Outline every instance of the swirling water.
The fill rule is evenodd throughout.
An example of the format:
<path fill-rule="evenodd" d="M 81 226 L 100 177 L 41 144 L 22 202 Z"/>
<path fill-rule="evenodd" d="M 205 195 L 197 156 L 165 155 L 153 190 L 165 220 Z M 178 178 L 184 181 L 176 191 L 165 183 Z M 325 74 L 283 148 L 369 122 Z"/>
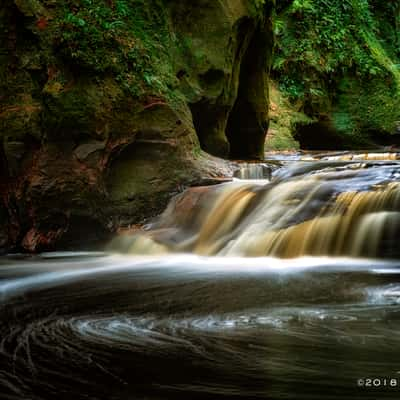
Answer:
<path fill-rule="evenodd" d="M 305 256 L 290 258 L 236 256 L 227 252 L 223 256 L 203 256 L 196 254 L 171 254 L 155 255 L 92 253 L 53 253 L 34 256 L 11 256 L 0 259 L 0 399 L 10 399 L 206 399 L 398 399 L 400 395 L 400 261 L 394 258 L 375 258 L 340 256 Z M 387 174 L 377 167 L 377 174 L 368 174 L 368 180 L 357 176 L 366 186 L 373 185 L 372 176 Z M 285 176 L 287 170 L 277 172 Z"/>
<path fill-rule="evenodd" d="M 329 399 L 355 397 L 376 399 L 378 389 L 357 387 L 357 379 L 375 377 L 400 380 L 400 372 L 397 350 L 400 344 L 400 302 L 399 263 L 394 261 L 320 258 L 301 258 L 283 261 L 271 258 L 246 258 L 202 257 L 186 255 L 161 257 L 50 255 L 20 260 L 4 259 L 0 268 L 1 321 L 0 378 L 1 397 L 12 399 L 51 399 L 55 398 L 92 399 L 164 399 L 270 398 Z M 394 398 L 400 394 L 398 387 L 380 387 L 378 396 Z"/>

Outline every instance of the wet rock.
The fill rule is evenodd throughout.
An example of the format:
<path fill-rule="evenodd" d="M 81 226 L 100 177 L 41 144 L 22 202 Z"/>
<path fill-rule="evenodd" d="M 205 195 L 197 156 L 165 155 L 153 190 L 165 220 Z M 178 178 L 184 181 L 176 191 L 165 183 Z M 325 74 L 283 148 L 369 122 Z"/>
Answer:
<path fill-rule="evenodd" d="M 262 158 L 266 131 L 268 124 L 268 75 L 272 42 L 272 28 L 269 16 L 271 4 L 266 2 L 264 15 L 259 19 L 249 1 L 231 1 L 213 2 L 202 0 L 197 0 L 189 3 L 172 2 L 171 10 L 179 34 L 183 37 L 189 38 L 192 44 L 188 47 L 186 55 L 189 65 L 179 74 L 180 86 L 190 104 L 194 125 L 203 149 L 216 156 L 238 158 Z"/>
<path fill-rule="evenodd" d="M 74 15 L 81 13 L 85 24 L 95 24 L 96 29 L 101 29 L 85 10 L 71 5 L 67 1 L 53 2 L 18 0 L 5 0 L 0 7 L 0 137 L 1 161 L 6 171 L 2 192 L 5 198 L 14 199 L 15 208 L 5 202 L 7 227 L 0 238 L 0 247 L 17 247 L 30 251 L 68 245 L 76 235 L 83 242 L 104 238 L 121 228 L 146 221 L 162 211 L 171 197 L 191 186 L 206 182 L 213 183 L 233 176 L 232 164 L 215 158 L 204 152 L 226 157 L 232 154 L 232 149 L 242 149 L 244 157 L 255 157 L 262 153 L 264 131 L 267 125 L 267 94 L 263 83 L 267 81 L 269 58 L 264 53 L 271 44 L 270 1 L 261 9 L 256 9 L 251 0 L 223 1 L 198 0 L 191 2 L 143 2 L 137 11 L 144 15 L 137 21 L 151 26 L 145 39 L 136 37 L 130 28 L 113 39 L 113 47 L 100 41 L 114 32 L 108 31 L 99 36 L 100 43 L 92 46 L 86 40 L 87 32 L 64 18 L 65 9 Z M 243 125 L 235 129 L 234 114 L 243 119 L 251 132 Z M 158 17 L 145 11 L 153 8 L 161 11 Z M 251 72 L 252 79 L 240 73 L 241 68 Z M 107 1 L 100 5 L 115 12 Z M 247 134 L 249 146 L 240 145 Z M 57 221 L 49 225 L 51 217 Z"/>
<path fill-rule="evenodd" d="M 74 152 L 74 154 L 80 161 L 84 161 L 87 157 L 95 152 L 96 152 L 105 148 L 105 143 L 103 142 L 91 142 L 89 143 L 83 144 L 78 147 Z"/>

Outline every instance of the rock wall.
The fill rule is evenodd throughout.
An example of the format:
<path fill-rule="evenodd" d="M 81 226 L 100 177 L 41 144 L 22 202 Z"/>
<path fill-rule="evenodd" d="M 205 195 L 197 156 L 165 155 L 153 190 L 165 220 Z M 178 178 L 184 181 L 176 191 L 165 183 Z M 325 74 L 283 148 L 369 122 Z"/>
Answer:
<path fill-rule="evenodd" d="M 186 187 L 231 174 L 231 165 L 211 156 L 252 158 L 261 156 L 267 122 L 268 74 L 272 40 L 270 15 L 272 4 L 247 0 L 195 0 L 188 2 L 176 0 L 3 0 L 0 6 L 0 161 L 0 248 L 33 251 L 97 243 L 120 228 L 143 222 L 161 211 L 171 196 Z"/>
<path fill-rule="evenodd" d="M 281 97 L 290 105 L 290 124 L 287 114 L 273 119 L 271 126 L 276 139 L 267 142 L 279 144 L 290 143 L 287 138 L 289 124 L 294 137 L 303 149 L 346 149 L 375 148 L 380 145 L 392 146 L 400 144 L 399 126 L 400 116 L 400 45 L 399 25 L 400 15 L 400 5 L 399 1 L 385 2 L 375 0 L 351 1 L 334 0 L 330 1 L 310 0 L 306 2 L 277 2 L 275 21 L 275 49 L 272 76 Z M 279 131 L 276 127 L 283 127 L 284 135 Z"/>

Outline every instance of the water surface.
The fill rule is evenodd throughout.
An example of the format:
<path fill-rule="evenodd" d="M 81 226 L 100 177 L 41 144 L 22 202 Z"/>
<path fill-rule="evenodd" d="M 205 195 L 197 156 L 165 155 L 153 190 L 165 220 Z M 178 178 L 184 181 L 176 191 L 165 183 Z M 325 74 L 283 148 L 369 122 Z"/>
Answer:
<path fill-rule="evenodd" d="M 4 399 L 51 399 L 55 398 L 92 399 L 175 399 L 262 398 L 314 399 L 359 398 L 398 398 L 400 391 L 400 369 L 398 360 L 400 340 L 400 303 L 399 262 L 340 258 L 301 258 L 297 259 L 202 257 L 190 255 L 151 257 L 100 255 L 49 254 L 44 257 L 21 259 L 2 259 L 0 270 L 0 316 L 2 323 L 0 331 L 0 391 Z M 364 378 L 396 379 L 396 387 L 365 388 L 357 386 L 357 380 Z"/>
<path fill-rule="evenodd" d="M 400 166 L 397 155 L 386 155 L 334 154 L 287 157 L 274 164 L 244 164 L 235 181 L 210 188 L 191 189 L 174 199 L 163 215 L 139 234 L 117 238 L 105 253 L 51 253 L 34 256 L 17 255 L 0 258 L 0 398 L 19 400 L 74 399 L 78 400 L 173 399 L 400 399 L 400 185 Z"/>

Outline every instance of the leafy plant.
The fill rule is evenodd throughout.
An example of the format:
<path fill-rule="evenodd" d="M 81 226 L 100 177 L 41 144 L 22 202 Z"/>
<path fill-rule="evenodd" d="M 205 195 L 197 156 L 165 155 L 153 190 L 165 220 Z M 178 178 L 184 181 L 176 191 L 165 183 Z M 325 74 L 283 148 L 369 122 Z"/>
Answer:
<path fill-rule="evenodd" d="M 400 95 L 400 72 L 398 67 L 400 53 L 399 40 L 400 1 L 382 2 L 376 0 L 295 0 L 291 2 L 283 1 L 277 8 L 274 25 L 276 40 L 275 58 L 273 64 L 273 73 L 285 95 L 294 102 L 302 101 L 304 110 L 311 116 L 334 111 L 336 125 L 339 130 L 356 133 L 365 130 L 384 130 L 390 132 L 394 131 L 395 121 L 399 119 L 398 102 Z M 346 79 L 354 82 L 346 87 L 342 84 Z M 369 104 L 368 109 L 363 104 Z"/>
<path fill-rule="evenodd" d="M 87 69 L 106 74 L 112 72 L 125 89 L 135 96 L 139 96 L 145 92 L 152 92 L 156 95 L 168 95 L 173 77 L 171 69 L 171 44 L 173 40 L 170 36 L 165 8 L 161 0 L 146 1 L 142 0 L 75 0 L 60 2 L 59 15 L 57 22 L 60 48 L 66 58 Z"/>

